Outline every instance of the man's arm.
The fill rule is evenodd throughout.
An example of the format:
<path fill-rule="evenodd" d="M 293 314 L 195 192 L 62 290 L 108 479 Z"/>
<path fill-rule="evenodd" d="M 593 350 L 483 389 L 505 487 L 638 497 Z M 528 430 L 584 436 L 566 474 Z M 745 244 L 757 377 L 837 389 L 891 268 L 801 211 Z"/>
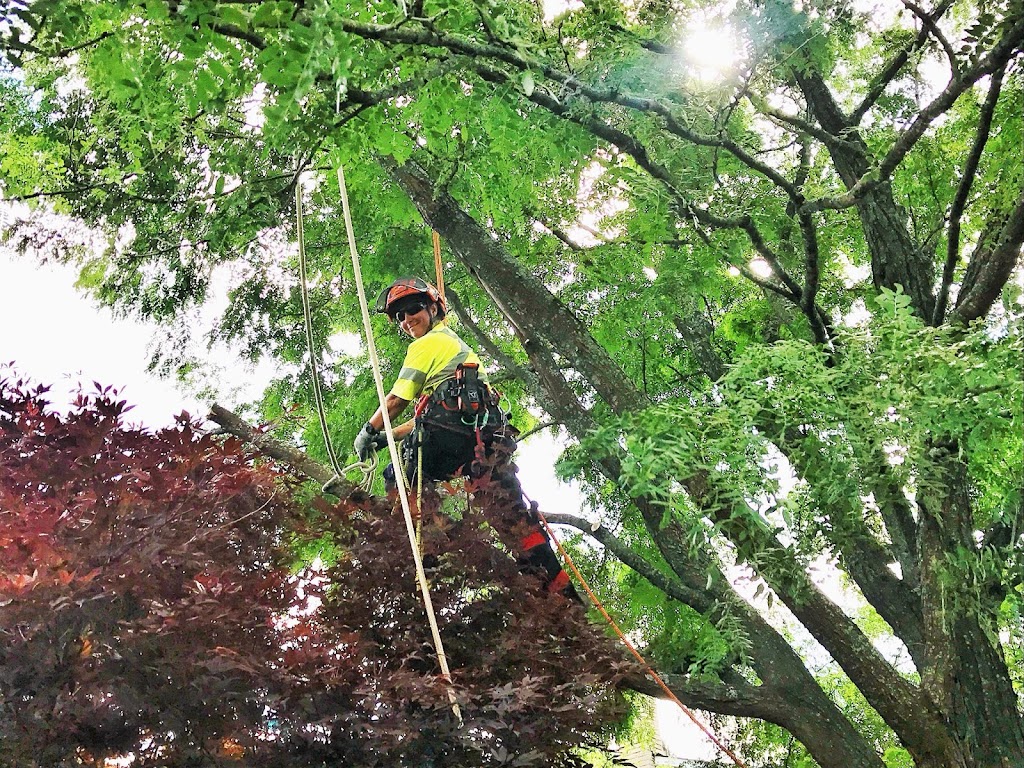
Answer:
<path fill-rule="evenodd" d="M 410 402 L 410 401 L 396 396 L 392 394 L 388 394 L 385 399 L 385 404 L 390 419 L 394 422 L 395 418 L 403 412 Z M 414 427 L 414 420 L 410 420 L 393 428 L 394 436 L 396 440 L 400 440 L 410 433 Z M 378 431 L 383 431 L 383 417 L 381 409 L 379 407 L 369 420 L 369 424 Z"/>

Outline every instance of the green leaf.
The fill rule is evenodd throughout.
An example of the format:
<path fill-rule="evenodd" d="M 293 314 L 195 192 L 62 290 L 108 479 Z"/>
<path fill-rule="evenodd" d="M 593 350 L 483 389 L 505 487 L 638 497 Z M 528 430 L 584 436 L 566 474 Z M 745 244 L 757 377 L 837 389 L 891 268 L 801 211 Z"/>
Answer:
<path fill-rule="evenodd" d="M 535 88 L 535 82 L 531 72 L 526 72 L 522 74 L 521 83 L 524 94 L 528 97 L 532 96 Z"/>

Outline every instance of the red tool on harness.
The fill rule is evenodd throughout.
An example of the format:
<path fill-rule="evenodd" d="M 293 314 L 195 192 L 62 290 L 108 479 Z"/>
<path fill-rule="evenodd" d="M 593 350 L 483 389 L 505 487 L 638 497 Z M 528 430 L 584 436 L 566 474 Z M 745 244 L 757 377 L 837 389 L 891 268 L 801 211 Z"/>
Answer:
<path fill-rule="evenodd" d="M 458 395 L 458 407 L 461 412 L 468 415 L 477 415 L 485 406 L 482 388 L 479 379 L 479 366 L 475 363 L 462 363 L 457 368 L 455 377 Z"/>

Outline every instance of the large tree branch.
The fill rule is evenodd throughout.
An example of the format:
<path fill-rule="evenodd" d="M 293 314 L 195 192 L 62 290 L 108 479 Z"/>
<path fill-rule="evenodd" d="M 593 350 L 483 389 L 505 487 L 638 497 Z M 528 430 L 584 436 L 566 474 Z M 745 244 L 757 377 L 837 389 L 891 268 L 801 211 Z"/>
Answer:
<path fill-rule="evenodd" d="M 1024 189 L 1022 189 L 1014 208 L 1010 211 L 996 237 L 994 245 L 989 245 L 989 238 L 983 237 L 972 257 L 963 281 L 956 306 L 950 317 L 952 322 L 967 323 L 984 316 L 998 297 L 1014 269 L 1021 261 L 1021 249 L 1024 244 Z"/>
<path fill-rule="evenodd" d="M 677 698 L 687 707 L 741 717 L 751 717 L 774 722 L 778 721 L 785 702 L 783 697 L 761 686 L 751 685 L 740 680 L 736 680 L 728 684 L 681 675 L 658 674 Z M 630 689 L 654 698 L 667 699 L 666 694 L 654 680 L 646 676 L 632 675 L 624 678 L 623 683 Z"/>
<path fill-rule="evenodd" d="M 918 112 L 911 124 L 896 140 L 882 159 L 875 167 L 867 169 L 848 189 L 844 195 L 809 201 L 803 206 L 804 210 L 811 212 L 829 209 L 839 210 L 857 205 L 868 193 L 889 180 L 895 170 L 932 123 L 940 116 L 949 110 L 958 99 L 980 79 L 1003 68 L 1024 40 L 1024 19 L 1020 19 L 1008 30 L 1004 36 L 975 66 L 958 77 L 954 77 L 939 95 Z"/>
<path fill-rule="evenodd" d="M 713 383 L 726 373 L 726 366 L 721 356 L 714 347 L 711 339 L 713 331 L 711 324 L 703 314 L 698 309 L 693 309 L 684 315 L 676 314 L 672 316 L 673 323 L 690 352 L 697 361 L 700 368 Z"/>
<path fill-rule="evenodd" d="M 446 286 L 445 296 L 457 315 L 461 324 L 468 329 L 481 348 L 506 372 L 520 381 L 529 391 L 536 392 L 539 388 L 539 384 L 536 374 L 518 363 L 509 355 L 502 351 L 486 332 L 481 328 L 468 311 L 457 292 L 450 286 Z"/>
<path fill-rule="evenodd" d="M 870 703 L 915 754 L 944 754 L 950 738 L 939 712 L 922 692 L 890 665 L 853 620 L 815 585 L 790 550 L 779 542 L 767 525 L 740 501 L 734 510 L 725 497 L 716 498 L 716 488 L 707 484 L 707 477 L 696 476 L 685 483 L 690 494 L 708 513 L 719 529 L 753 558 L 752 565 L 790 610 L 827 651 L 862 692 Z"/>
<path fill-rule="evenodd" d="M 943 322 L 947 306 L 949 291 L 952 284 L 956 266 L 960 255 L 960 243 L 961 221 L 980 160 L 989 137 L 996 106 L 1000 93 L 1005 69 L 1005 65 L 993 73 L 989 90 L 980 112 L 978 126 L 972 147 L 964 166 L 955 196 L 950 208 L 947 238 L 947 253 L 932 321 L 932 326 L 938 326 Z"/>
<path fill-rule="evenodd" d="M 861 190 L 854 201 L 871 257 L 872 277 L 875 287 L 893 290 L 900 285 L 912 299 L 915 311 L 928 322 L 931 318 L 934 305 L 933 285 L 934 267 L 932 256 L 918 247 L 907 230 L 906 214 L 894 199 L 890 182 L 883 181 Z M 874 176 L 868 147 L 855 126 L 850 124 L 820 72 L 809 69 L 794 73 L 807 101 L 809 110 L 825 130 L 835 136 L 845 138 L 843 143 L 833 142 L 827 145 L 835 167 L 844 184 L 851 190 Z M 818 210 L 812 202 L 803 207 L 804 213 Z"/>
<path fill-rule="evenodd" d="M 820 260 L 818 236 L 813 214 L 802 212 L 797 213 L 804 242 L 805 262 L 805 269 L 804 286 L 801 293 L 800 304 L 801 309 L 809 320 L 817 341 L 820 345 L 824 346 L 828 340 L 825 334 L 825 327 L 821 320 L 816 300 L 820 284 Z"/>
<path fill-rule="evenodd" d="M 408 194 L 425 220 L 443 236 L 463 264 L 485 289 L 490 285 L 499 284 L 505 286 L 500 296 L 489 290 L 490 296 L 526 338 L 547 339 L 573 360 L 573 365 L 585 375 L 588 382 L 617 414 L 644 407 L 646 399 L 636 391 L 606 350 L 597 343 L 584 324 L 532 275 L 521 270 L 501 245 L 445 191 L 437 189 L 424 170 L 412 162 L 398 167 L 393 160 L 381 158 L 382 166 Z M 550 322 L 548 318 L 558 318 L 558 322 Z"/>
<path fill-rule="evenodd" d="M 887 550 L 870 531 L 864 519 L 862 506 L 857 501 L 836 493 L 832 503 L 820 505 L 836 534 L 834 538 L 844 567 L 865 597 L 905 644 L 919 669 L 924 666 L 922 621 L 920 599 L 911 587 L 910 575 L 903 581 L 887 567 L 898 555 Z M 830 481 L 829 473 L 844 470 L 834 466 L 824 469 L 812 457 L 820 456 L 820 447 L 813 436 L 802 433 L 797 429 L 779 424 L 772 413 L 764 413 L 757 423 L 793 465 L 799 475 L 815 487 L 826 487 Z M 890 537 L 906 545 L 897 535 L 903 531 L 897 529 Z M 889 505 L 886 499 L 875 499 L 880 507 Z M 882 462 L 880 469 L 888 466 Z"/>
<path fill-rule="evenodd" d="M 598 540 L 624 562 L 660 588 L 670 587 L 669 594 L 714 618 L 729 616 L 740 619 L 749 635 L 753 665 L 762 680 L 762 686 L 752 687 L 735 680 L 731 685 L 713 684 L 709 690 L 694 689 L 689 679 L 670 675 L 665 680 L 675 694 L 681 691 L 691 698 L 683 699 L 688 705 L 698 705 L 699 697 L 711 695 L 726 708 L 713 710 L 738 712 L 740 707 L 750 716 L 758 717 L 783 726 L 792 732 L 817 754 L 820 729 L 810 728 L 807 718 L 828 720 L 833 727 L 828 738 L 841 740 L 855 756 L 857 766 L 881 766 L 880 762 L 869 746 L 856 733 L 845 718 L 840 717 L 790 647 L 772 627 L 748 605 L 738 599 L 721 572 L 709 562 L 691 556 L 684 531 L 674 522 L 659 527 L 655 538 L 681 580 L 669 579 L 644 561 L 636 564 L 637 556 L 603 528 L 594 529 L 586 519 L 570 515 L 547 515 L 548 521 L 567 524 Z M 775 712 L 765 708 L 772 702 L 784 700 L 788 704 Z M 659 696 L 655 684 L 647 683 L 644 692 Z"/>
<path fill-rule="evenodd" d="M 212 404 L 208 419 L 243 442 L 253 445 L 263 454 L 290 467 L 297 472 L 314 480 L 322 486 L 332 482 L 332 492 L 341 497 L 345 497 L 357 490 L 357 486 L 343 478 L 337 477 L 332 469 L 314 460 L 302 451 L 288 445 L 254 428 L 235 413 L 217 404 Z"/>
<path fill-rule="evenodd" d="M 927 42 L 929 31 L 928 26 L 923 26 L 914 40 L 893 58 L 873 80 L 870 85 L 867 93 L 858 106 L 854 109 L 849 118 L 851 125 L 859 125 L 867 111 L 871 109 L 892 81 L 908 62 L 911 53 L 919 49 Z M 933 23 L 937 22 L 953 4 L 953 0 L 943 0 L 929 16 Z"/>
<path fill-rule="evenodd" d="M 912 588 L 916 581 L 916 537 L 905 497 L 899 489 L 886 488 L 886 493 L 881 492 L 881 485 L 888 477 L 884 460 L 880 458 L 878 486 L 872 489 L 898 551 L 898 558 L 904 570 L 904 580 L 899 579 L 885 566 L 891 559 L 883 546 L 871 535 L 856 509 L 828 511 L 835 527 L 843 532 L 841 550 L 847 570 L 866 598 L 889 624 L 908 647 L 916 663 L 921 664 L 921 626 L 920 603 Z M 766 420 L 758 424 L 768 436 L 777 435 L 776 444 L 792 463 L 800 475 L 812 483 L 828 483 L 826 478 L 817 477 L 810 464 L 801 459 L 800 442 L 809 439 L 794 429 L 785 429 L 774 421 L 770 414 L 766 414 Z M 683 339 L 699 358 L 713 382 L 726 372 L 710 346 L 710 324 L 689 328 Z M 811 453 L 817 453 L 817 447 L 810 447 Z"/>
<path fill-rule="evenodd" d="M 649 522 L 648 527 L 660 549 L 681 579 L 695 589 L 707 592 L 714 608 L 709 616 L 738 618 L 748 634 L 753 667 L 767 687 L 782 694 L 787 703 L 786 710 L 765 718 L 786 728 L 805 744 L 821 765 L 840 766 L 846 761 L 852 761 L 849 766 L 882 766 L 881 761 L 871 746 L 823 693 L 791 646 L 746 602 L 738 599 L 720 570 L 701 553 L 695 555 L 690 551 L 689 536 L 677 520 L 671 520 L 666 524 Z M 810 723 L 817 720 L 829 723 L 828 736 Z"/>

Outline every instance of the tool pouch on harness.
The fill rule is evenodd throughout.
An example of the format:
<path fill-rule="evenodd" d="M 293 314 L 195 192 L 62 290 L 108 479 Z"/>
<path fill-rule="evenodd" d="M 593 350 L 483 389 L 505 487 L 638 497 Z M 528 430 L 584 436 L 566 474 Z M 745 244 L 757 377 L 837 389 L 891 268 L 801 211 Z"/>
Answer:
<path fill-rule="evenodd" d="M 447 411 L 460 413 L 469 420 L 485 412 L 488 406 L 497 404 L 497 398 L 491 389 L 479 379 L 479 365 L 474 363 L 463 363 L 458 366 L 454 377 L 444 382 L 430 399 L 440 405 Z"/>

